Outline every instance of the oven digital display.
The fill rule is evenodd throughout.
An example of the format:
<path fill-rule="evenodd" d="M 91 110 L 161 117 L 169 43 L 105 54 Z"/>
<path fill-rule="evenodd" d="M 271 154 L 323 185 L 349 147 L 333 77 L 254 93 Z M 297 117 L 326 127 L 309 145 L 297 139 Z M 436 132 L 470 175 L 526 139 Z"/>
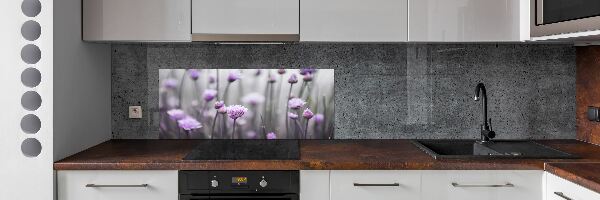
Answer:
<path fill-rule="evenodd" d="M 232 185 L 237 186 L 246 186 L 248 182 L 248 178 L 246 177 L 232 177 Z"/>

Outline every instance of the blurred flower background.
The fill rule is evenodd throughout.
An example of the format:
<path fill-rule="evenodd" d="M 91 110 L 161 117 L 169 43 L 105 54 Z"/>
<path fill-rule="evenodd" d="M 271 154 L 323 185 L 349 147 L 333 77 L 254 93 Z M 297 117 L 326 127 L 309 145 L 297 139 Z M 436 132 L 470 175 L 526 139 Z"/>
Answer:
<path fill-rule="evenodd" d="M 309 68 L 297 69 L 159 69 L 159 75 L 160 139 L 329 139 L 333 138 L 334 126 L 334 70 Z"/>

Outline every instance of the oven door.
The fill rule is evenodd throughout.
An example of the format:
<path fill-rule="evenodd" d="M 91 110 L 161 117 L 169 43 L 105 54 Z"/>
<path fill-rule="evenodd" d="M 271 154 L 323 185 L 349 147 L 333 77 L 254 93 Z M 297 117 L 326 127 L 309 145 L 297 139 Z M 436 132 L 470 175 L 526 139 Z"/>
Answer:
<path fill-rule="evenodd" d="M 180 196 L 179 200 L 206 200 L 210 199 L 225 200 L 299 200 L 299 198 L 297 194 L 293 194 L 271 195 L 257 195 L 250 194 L 246 195 L 224 195 L 212 196 L 190 195 L 180 195 Z"/>
<path fill-rule="evenodd" d="M 531 0 L 532 14 L 532 25 L 531 34 L 535 37 L 553 35 L 596 30 L 600 29 L 600 0 Z"/>

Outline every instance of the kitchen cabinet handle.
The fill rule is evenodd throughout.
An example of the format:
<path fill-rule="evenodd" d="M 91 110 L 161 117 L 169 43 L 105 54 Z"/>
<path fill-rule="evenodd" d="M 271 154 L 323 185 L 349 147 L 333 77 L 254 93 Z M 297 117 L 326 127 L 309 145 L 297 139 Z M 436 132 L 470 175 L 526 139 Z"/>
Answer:
<path fill-rule="evenodd" d="M 566 200 L 573 200 L 573 199 L 565 195 L 561 192 L 554 192 L 554 194 Z"/>
<path fill-rule="evenodd" d="M 85 187 L 100 188 L 115 188 L 132 187 L 141 187 L 145 188 L 149 186 L 148 184 L 144 184 L 126 185 L 109 185 L 91 184 L 86 184 Z"/>
<path fill-rule="evenodd" d="M 485 185 L 487 184 L 482 185 L 478 185 L 462 184 L 457 183 L 453 182 L 452 185 L 454 187 L 513 187 L 515 186 L 511 183 L 501 184 L 493 184 Z"/>
<path fill-rule="evenodd" d="M 399 183 L 383 184 L 368 184 L 358 183 L 354 183 L 352 184 L 356 187 L 374 187 L 372 186 L 379 187 L 389 187 L 400 186 L 400 184 Z"/>

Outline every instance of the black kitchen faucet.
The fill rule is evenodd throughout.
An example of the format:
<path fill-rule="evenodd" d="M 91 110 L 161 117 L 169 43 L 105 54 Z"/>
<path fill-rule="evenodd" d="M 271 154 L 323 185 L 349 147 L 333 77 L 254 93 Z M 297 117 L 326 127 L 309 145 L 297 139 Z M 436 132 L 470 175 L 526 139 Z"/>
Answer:
<path fill-rule="evenodd" d="M 482 101 L 482 105 L 483 113 L 482 111 L 483 124 L 481 124 L 481 142 L 488 142 L 493 138 L 495 137 L 495 133 L 492 129 L 491 124 L 491 117 L 488 124 L 487 109 L 487 97 L 485 85 L 482 83 L 478 83 L 476 87 L 474 99 L 476 101 L 480 101 L 478 100 L 483 99 Z"/>

